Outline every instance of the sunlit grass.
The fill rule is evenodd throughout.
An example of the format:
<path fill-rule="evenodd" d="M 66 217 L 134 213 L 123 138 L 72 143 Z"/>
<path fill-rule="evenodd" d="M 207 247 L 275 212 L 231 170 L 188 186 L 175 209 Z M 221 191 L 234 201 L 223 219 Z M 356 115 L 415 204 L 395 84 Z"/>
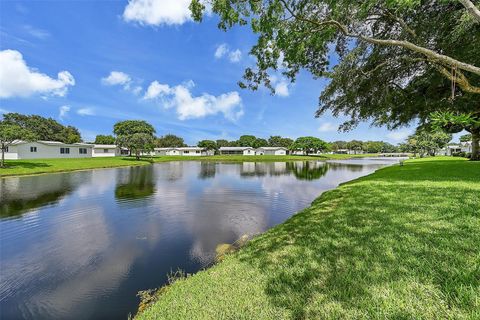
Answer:
<path fill-rule="evenodd" d="M 155 304 L 139 315 L 138 319 L 480 319 L 480 162 L 471 162 L 456 158 L 430 158 L 408 161 L 402 166 L 383 168 L 374 174 L 343 185 L 336 189 L 325 193 L 310 206 L 287 221 L 253 240 L 238 252 L 227 256 L 221 263 L 186 279 L 177 281 L 163 293 Z"/>

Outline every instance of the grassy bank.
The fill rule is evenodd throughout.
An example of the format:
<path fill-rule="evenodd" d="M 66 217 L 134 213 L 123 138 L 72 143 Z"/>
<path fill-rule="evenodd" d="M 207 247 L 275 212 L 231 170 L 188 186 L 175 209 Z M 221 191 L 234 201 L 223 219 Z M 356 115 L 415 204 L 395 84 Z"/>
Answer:
<path fill-rule="evenodd" d="M 310 156 L 255 156 L 217 155 L 219 156 L 197 157 L 175 156 L 167 156 L 147 158 L 136 160 L 132 157 L 127 157 L 85 158 L 81 159 L 77 158 L 67 159 L 44 159 L 22 160 L 6 160 L 7 168 L 0 169 L 0 176 L 5 176 L 26 175 L 48 173 L 61 172 L 101 168 L 107 168 L 150 164 L 154 162 L 199 160 L 204 161 L 230 161 L 234 162 L 249 161 L 290 161 L 305 160 L 332 159 L 342 159 L 351 158 L 353 155 L 332 155 Z"/>
<path fill-rule="evenodd" d="M 185 280 L 179 280 L 165 290 L 156 303 L 137 316 L 138 319 L 451 319 L 480 319 L 480 162 L 471 162 L 456 158 L 431 158 L 408 161 L 404 165 L 384 168 L 371 175 L 341 186 L 324 194 L 309 207 L 287 221 L 253 240 L 238 252 L 227 256 L 224 261 Z"/>

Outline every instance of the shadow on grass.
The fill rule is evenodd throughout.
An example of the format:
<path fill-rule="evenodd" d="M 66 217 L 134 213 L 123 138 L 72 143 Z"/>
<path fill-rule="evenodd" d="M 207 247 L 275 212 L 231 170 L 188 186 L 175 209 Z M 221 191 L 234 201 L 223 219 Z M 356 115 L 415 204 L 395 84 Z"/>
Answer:
<path fill-rule="evenodd" d="M 397 185 L 394 190 L 382 184 L 366 180 L 357 185 L 347 185 L 339 189 L 326 193 L 309 208 L 298 214 L 285 223 L 254 240 L 237 255 L 239 259 L 259 269 L 267 278 L 265 291 L 274 307 L 288 309 L 294 319 L 313 318 L 462 318 L 477 315 L 480 280 L 479 274 L 480 216 L 479 188 L 457 187 L 448 190 L 438 185 Z M 448 173 L 443 172 L 443 178 L 449 180 Z M 461 177 L 452 175 L 452 181 Z M 390 180 L 402 180 L 401 176 Z"/>
<path fill-rule="evenodd" d="M 2 169 L 20 169 L 18 168 L 31 169 L 38 168 L 51 167 L 51 165 L 43 162 L 38 162 L 20 161 L 17 161 L 13 162 L 6 162 L 5 166 L 4 168 L 0 168 L 0 174 Z"/>
<path fill-rule="evenodd" d="M 140 159 L 136 159 L 135 157 L 123 157 L 122 160 L 134 162 L 144 162 L 153 163 L 155 162 L 154 158 L 141 157 Z"/>

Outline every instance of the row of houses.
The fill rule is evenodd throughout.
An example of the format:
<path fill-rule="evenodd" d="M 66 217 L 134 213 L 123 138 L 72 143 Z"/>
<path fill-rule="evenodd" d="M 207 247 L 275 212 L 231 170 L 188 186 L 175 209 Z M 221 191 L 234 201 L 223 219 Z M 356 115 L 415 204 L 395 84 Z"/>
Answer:
<path fill-rule="evenodd" d="M 120 148 L 114 145 L 79 143 L 67 144 L 56 141 L 42 141 L 28 142 L 18 140 L 9 145 L 5 151 L 5 159 L 30 159 L 53 158 L 79 158 L 102 157 L 111 157 L 129 155 L 129 150 L 125 148 Z M 218 151 L 223 155 L 287 155 L 287 149 L 282 147 L 263 147 L 259 148 L 243 147 L 223 147 Z M 177 148 L 155 148 L 153 152 L 146 154 L 152 156 L 208 156 L 214 154 L 213 150 L 208 150 L 198 147 L 181 147 Z"/>

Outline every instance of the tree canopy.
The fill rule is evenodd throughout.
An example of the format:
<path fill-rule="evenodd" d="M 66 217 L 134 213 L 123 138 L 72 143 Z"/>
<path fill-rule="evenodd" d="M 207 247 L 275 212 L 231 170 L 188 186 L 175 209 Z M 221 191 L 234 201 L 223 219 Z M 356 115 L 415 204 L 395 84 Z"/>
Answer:
<path fill-rule="evenodd" d="M 215 141 L 211 140 L 202 140 L 197 143 L 198 147 L 205 148 L 207 150 L 216 150 L 218 149 L 217 144 Z"/>
<path fill-rule="evenodd" d="M 432 131 L 422 129 L 418 129 L 414 134 L 409 136 L 406 141 L 402 146 L 402 150 L 406 152 L 411 152 L 415 154 L 419 153 L 421 157 L 428 155 L 432 156 L 436 155 L 438 150 L 445 147 L 452 139 L 452 135 L 444 132 L 440 130 Z"/>
<path fill-rule="evenodd" d="M 114 137 L 111 135 L 97 135 L 95 139 L 95 144 L 106 144 L 104 145 L 114 144 L 115 142 L 115 137 Z"/>
<path fill-rule="evenodd" d="M 385 125 L 392 130 L 416 120 L 423 124 L 429 122 L 431 113 L 437 111 L 470 115 L 480 120 L 480 29 L 478 1 L 458 0 L 411 1 L 407 0 L 328 1 L 324 0 L 269 0 L 255 1 L 233 0 L 210 0 L 211 10 L 220 17 L 218 28 L 226 30 L 236 25 L 250 25 L 258 40 L 249 53 L 256 58 L 256 66 L 245 69 L 244 80 L 239 86 L 257 89 L 261 84 L 274 91 L 270 76 L 279 76 L 294 81 L 302 68 L 308 71 L 315 77 L 325 77 L 331 80 L 320 96 L 317 117 L 329 111 L 335 116 L 345 115 L 348 119 L 339 128 L 343 130 L 350 130 L 362 121 L 370 121 L 375 125 Z M 205 7 L 202 0 L 193 0 L 190 7 L 195 20 L 200 21 Z M 480 127 L 473 127 L 473 145 L 478 149 Z"/>
<path fill-rule="evenodd" d="M 157 138 L 155 143 L 157 147 L 171 148 L 180 147 L 184 147 L 187 145 L 184 143 L 184 139 L 178 136 L 171 134 L 167 134 L 163 136 L 158 138 Z"/>
<path fill-rule="evenodd" d="M 155 134 L 155 130 L 153 126 L 147 122 L 142 120 L 127 120 L 118 122 L 114 126 L 114 131 L 113 129 L 114 134 L 118 136 L 123 135 L 129 135 L 137 133 L 143 133 L 151 135 Z"/>
<path fill-rule="evenodd" d="M 118 146 L 128 148 L 130 152 L 135 154 L 136 158 L 139 159 L 142 153 L 147 152 L 153 150 L 155 141 L 154 134 L 156 132 L 153 126 L 147 122 L 142 120 L 128 120 L 124 121 L 118 122 L 114 125 L 114 133 L 117 137 L 116 138 L 116 142 Z"/>
<path fill-rule="evenodd" d="M 283 147 L 288 149 L 292 145 L 294 141 L 293 140 L 289 138 L 285 138 L 280 136 L 270 136 L 270 138 L 268 140 L 268 146 L 273 147 Z"/>
<path fill-rule="evenodd" d="M 320 151 L 324 152 L 330 150 L 330 147 L 328 143 L 318 138 L 310 136 L 305 136 L 307 137 L 300 137 L 295 140 L 291 147 L 292 150 L 300 150 L 304 152 L 305 154 L 312 153 L 316 153 Z"/>
<path fill-rule="evenodd" d="M 25 130 L 34 134 L 36 140 L 57 141 L 68 143 L 76 143 L 82 141 L 81 136 L 77 128 L 70 126 L 65 126 L 59 123 L 55 120 L 51 118 L 45 118 L 38 115 L 25 115 L 17 113 L 7 113 L 3 115 L 4 122 L 10 124 L 15 125 Z"/>
<path fill-rule="evenodd" d="M 0 167 L 5 167 L 5 162 L 4 160 L 5 156 L 5 152 L 7 152 L 7 148 L 16 140 L 30 141 L 36 139 L 36 135 L 31 131 L 20 126 L 16 124 L 14 124 L 4 121 L 0 121 L 0 146 L 2 155 L 1 158 Z"/>

